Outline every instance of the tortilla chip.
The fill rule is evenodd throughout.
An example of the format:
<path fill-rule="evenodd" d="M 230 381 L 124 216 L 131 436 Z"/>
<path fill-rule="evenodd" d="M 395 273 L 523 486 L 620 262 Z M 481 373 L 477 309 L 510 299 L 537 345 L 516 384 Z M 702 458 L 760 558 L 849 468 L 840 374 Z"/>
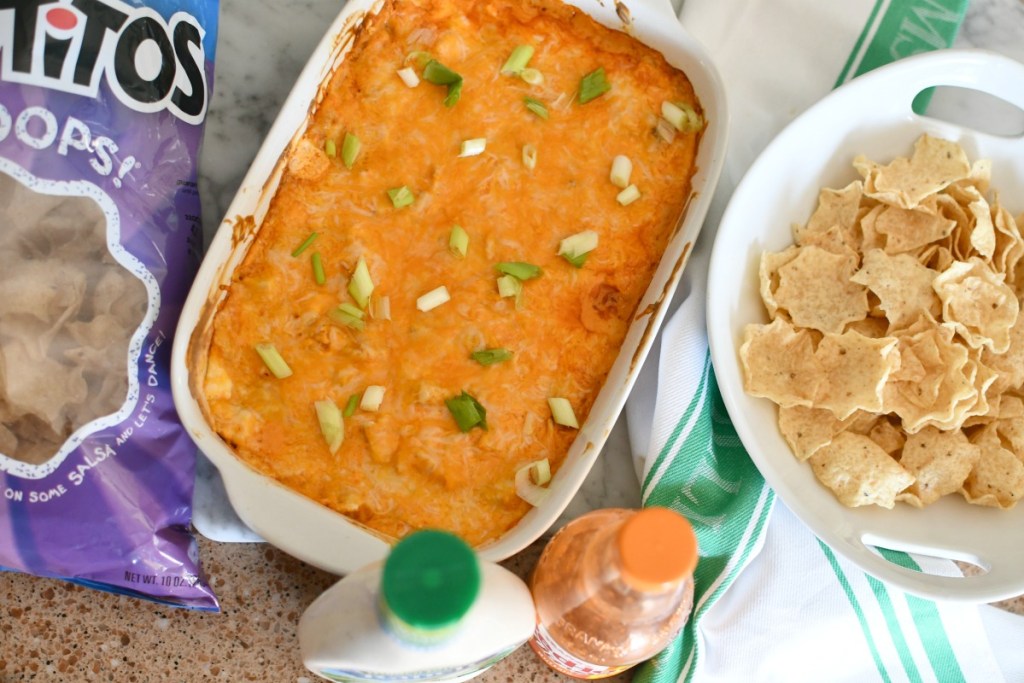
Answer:
<path fill-rule="evenodd" d="M 873 441 L 877 444 L 888 454 L 894 457 L 902 451 L 907 438 L 902 429 L 895 425 L 886 417 L 882 417 L 877 420 L 867 435 Z"/>
<path fill-rule="evenodd" d="M 771 318 L 775 317 L 778 310 L 778 304 L 775 298 L 775 292 L 779 285 L 778 269 L 793 260 L 799 253 L 799 248 L 793 245 L 781 252 L 763 252 L 759 266 L 759 278 L 762 300 Z"/>
<path fill-rule="evenodd" d="M 800 252 L 795 258 L 778 269 L 780 283 L 775 292 L 775 300 L 780 308 L 787 311 L 795 325 L 825 332 L 841 333 L 846 323 L 865 318 L 868 311 L 866 288 L 849 280 L 856 269 L 856 258 L 838 255 L 815 246 L 799 247 Z"/>
<path fill-rule="evenodd" d="M 916 255 L 917 260 L 923 265 L 934 271 L 939 272 L 946 270 L 955 260 L 949 248 L 937 244 L 933 244 L 918 251 Z"/>
<path fill-rule="evenodd" d="M 817 478 L 834 493 L 841 503 L 850 507 L 856 507 L 873 504 L 889 509 L 894 506 L 897 495 L 914 482 L 914 477 L 867 436 L 845 432 L 837 435 L 831 443 L 822 447 L 810 457 L 809 461 Z"/>
<path fill-rule="evenodd" d="M 953 183 L 970 176 L 971 165 L 963 149 L 954 142 L 932 137 L 926 134 L 921 136 L 915 143 L 911 159 L 899 157 L 886 166 L 879 166 L 859 156 L 853 163 L 864 176 L 864 193 L 886 204 L 912 210 L 925 199 Z"/>
<path fill-rule="evenodd" d="M 825 379 L 815 396 L 814 406 L 832 411 L 840 419 L 845 419 L 858 410 L 877 412 L 881 410 L 883 402 L 883 389 L 891 373 L 899 364 L 898 339 L 891 337 L 873 339 L 855 332 L 847 332 L 841 335 L 826 334 L 819 344 L 814 356 L 822 369 Z"/>
<path fill-rule="evenodd" d="M 744 331 L 744 341 L 739 352 L 744 372 L 744 384 L 746 391 L 752 395 L 768 398 L 783 406 L 803 405 L 810 406 L 824 376 L 814 356 L 813 340 L 808 330 L 795 328 L 782 318 L 777 318 L 768 325 L 747 325 Z"/>
<path fill-rule="evenodd" d="M 885 238 L 885 251 L 890 254 L 898 254 L 918 249 L 949 236 L 956 226 L 955 222 L 921 209 L 905 209 L 898 207 L 888 206 L 878 214 L 874 224 L 874 230 Z"/>
<path fill-rule="evenodd" d="M 805 461 L 818 449 L 831 442 L 834 436 L 843 430 L 844 421 L 838 420 L 832 412 L 827 410 L 802 406 L 785 406 L 779 408 L 779 429 L 799 460 Z"/>
<path fill-rule="evenodd" d="M 989 424 L 973 436 L 971 441 L 981 447 L 981 455 L 965 482 L 960 492 L 969 503 L 1006 509 L 1012 509 L 1024 494 L 1024 462 L 1012 452 L 1004 448 L 994 426 Z"/>
<path fill-rule="evenodd" d="M 977 390 L 974 385 L 977 369 L 976 365 L 968 365 L 969 353 L 964 346 L 954 341 L 954 329 L 948 325 L 925 321 L 917 324 L 908 333 L 898 337 L 901 366 L 893 373 L 883 392 L 884 412 L 894 413 L 900 417 L 905 432 L 915 433 L 931 421 L 946 423 L 955 418 L 958 405 L 968 402 L 971 407 L 977 399 Z"/>
<path fill-rule="evenodd" d="M 890 326 L 888 320 L 884 317 L 876 317 L 870 316 L 865 319 L 848 323 L 846 330 L 848 332 L 857 332 L 869 338 L 878 339 L 889 335 Z"/>
<path fill-rule="evenodd" d="M 973 257 L 969 262 L 957 261 L 936 277 L 933 286 L 942 304 L 943 321 L 954 324 L 958 332 L 971 347 L 979 348 L 983 345 L 998 353 L 1006 353 L 1010 343 L 1010 330 L 1016 322 L 1019 312 L 1019 301 L 1011 288 L 1004 284 L 1002 275 L 996 273 L 982 260 Z"/>
<path fill-rule="evenodd" d="M 1019 459 L 1024 460 L 1024 416 L 1020 416 L 1006 419 L 1001 418 L 997 419 L 992 423 L 996 430 L 1005 447 L 1013 453 Z"/>
<path fill-rule="evenodd" d="M 834 230 L 845 244 L 852 249 L 856 249 L 855 233 L 863 191 L 863 187 L 861 181 L 854 181 L 841 190 L 826 188 L 820 190 L 817 207 L 805 226 L 795 228 L 794 233 L 795 240 L 798 245 L 814 244 L 814 237 Z"/>
<path fill-rule="evenodd" d="M 912 256 L 904 254 L 893 256 L 879 249 L 874 249 L 864 254 L 862 268 L 851 277 L 851 281 L 865 286 L 879 298 L 880 305 L 891 325 L 898 328 L 910 323 L 923 311 L 937 317 L 941 312 L 941 303 L 931 285 L 938 273 L 921 264 Z"/>
<path fill-rule="evenodd" d="M 992 211 L 996 245 L 992 260 L 993 266 L 997 272 L 1004 274 L 1007 279 L 1008 283 L 1017 281 L 1017 267 L 1024 255 L 1024 241 L 1019 231 L 1018 223 L 1007 209 L 1000 205 L 997 196 L 991 207 Z"/>
<path fill-rule="evenodd" d="M 819 232 L 805 233 L 799 242 L 800 246 L 815 246 L 835 254 L 857 258 L 856 245 L 853 237 L 838 226 L 832 226 L 831 228 Z"/>
<path fill-rule="evenodd" d="M 981 455 L 981 447 L 971 443 L 961 431 L 942 431 L 929 426 L 916 434 L 909 436 L 902 450 L 900 465 L 915 477 L 915 482 L 896 498 L 920 508 L 931 504 L 942 496 L 959 491 Z"/>
<path fill-rule="evenodd" d="M 865 253 L 873 249 L 884 249 L 886 241 L 886 236 L 879 232 L 876 228 L 878 217 L 884 212 L 887 206 L 878 204 L 867 210 L 862 213 L 858 224 L 860 228 L 861 236 L 860 252 Z"/>
<path fill-rule="evenodd" d="M 1024 493 L 1024 322 L 1020 321 L 1020 302 L 1024 297 L 1024 242 L 1016 218 L 989 194 L 992 166 L 986 159 L 971 164 L 959 144 L 925 135 L 916 140 L 912 156 L 883 165 L 859 156 L 853 163 L 864 180 L 819 192 L 817 206 L 805 225 L 792 228 L 796 245 L 762 258 L 759 271 L 761 294 L 774 323 L 747 327 L 741 352 L 748 391 L 779 402 L 779 428 L 798 459 L 809 461 L 817 477 L 847 506 L 875 504 L 891 508 L 897 500 L 922 508 L 957 490 L 971 503 L 1010 508 Z"/>
<path fill-rule="evenodd" d="M 1019 389 L 1024 385 L 1024 320 L 1024 316 L 1018 315 L 1018 319 L 1009 332 L 1010 341 L 1009 347 L 1005 353 L 997 353 L 986 347 L 981 350 L 981 361 L 996 372 L 997 376 L 992 388 L 993 394 L 1000 394 L 1007 391 Z"/>

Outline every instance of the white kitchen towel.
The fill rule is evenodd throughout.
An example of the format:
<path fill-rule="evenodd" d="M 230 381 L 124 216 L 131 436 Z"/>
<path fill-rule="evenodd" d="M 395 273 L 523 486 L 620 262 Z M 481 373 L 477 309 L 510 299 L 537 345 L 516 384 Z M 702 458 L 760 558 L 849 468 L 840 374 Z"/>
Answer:
<path fill-rule="evenodd" d="M 834 553 L 778 502 L 742 447 L 721 401 L 708 353 L 705 323 L 705 287 L 709 253 L 719 219 L 736 184 L 760 151 L 787 123 L 833 88 L 873 68 L 910 54 L 951 45 L 966 8 L 966 0 L 847 0 L 843 2 L 807 2 L 803 0 L 685 0 L 681 17 L 688 29 L 709 48 L 725 82 L 731 116 L 729 149 L 719 189 L 667 321 L 626 406 L 632 449 L 645 505 L 663 505 L 679 510 L 693 522 L 701 546 L 694 615 L 681 636 L 660 655 L 636 671 L 635 682 L 885 681 L 1024 681 L 1024 618 L 990 608 L 927 601 L 889 588 Z M 954 563 L 893 553 L 892 559 L 935 573 L 958 573 Z"/>

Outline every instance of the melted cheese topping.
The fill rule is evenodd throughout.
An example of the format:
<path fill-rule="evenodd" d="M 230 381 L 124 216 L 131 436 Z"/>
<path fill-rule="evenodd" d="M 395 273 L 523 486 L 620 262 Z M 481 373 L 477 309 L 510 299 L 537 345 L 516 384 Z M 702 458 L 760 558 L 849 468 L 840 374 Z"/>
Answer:
<path fill-rule="evenodd" d="M 214 429 L 254 468 L 386 536 L 399 537 L 424 526 L 449 529 L 475 545 L 500 536 L 529 510 L 513 489 L 516 469 L 544 457 L 557 472 L 577 431 L 554 425 L 546 399 L 565 396 L 583 423 L 614 360 L 639 301 L 687 202 L 699 133 L 680 134 L 670 145 L 654 134 L 663 101 L 687 102 L 700 111 L 688 79 L 656 53 L 623 33 L 603 28 L 577 10 L 549 0 L 389 0 L 357 37 L 352 51 L 332 77 L 301 144 L 296 147 L 260 232 L 232 279 L 226 298 L 215 317 L 204 392 Z M 364 258 L 375 286 L 373 296 L 390 298 L 391 321 L 367 318 L 362 331 L 333 323 L 327 313 L 343 302 L 354 303 L 346 287 L 359 258 Z M 332 456 L 320 431 L 313 402 L 330 398 L 340 407 L 371 384 L 386 387 L 378 412 L 359 411 L 345 420 L 345 442 Z M 460 101 L 445 108 L 446 88 L 424 82 L 410 89 L 397 74 L 413 51 L 425 51 L 465 78 Z M 543 276 L 524 282 L 521 305 L 497 295 L 495 263 L 522 260 L 542 267 Z M 467 390 L 486 408 L 488 428 L 460 432 L 444 401 Z M 630 157 L 641 198 L 624 208 L 609 177 L 612 160 L 619 153 Z M 598 232 L 599 244 L 579 270 L 557 255 L 560 240 L 585 229 Z M 535 46 L 530 66 L 544 73 L 542 85 L 498 73 L 515 45 Z M 575 100 L 581 77 L 602 66 L 613 89 L 583 106 Z M 294 373 L 284 380 L 271 376 L 253 346 L 273 342 Z M 485 367 L 470 359 L 472 351 L 498 346 L 512 351 L 512 360 Z M 359 137 L 363 149 L 351 171 L 340 161 L 341 142 L 346 131 Z M 452 299 L 427 312 L 416 309 L 417 298 L 443 284 Z M 448 250 L 449 233 L 457 223 L 471 236 L 466 258 Z M 405 185 L 416 195 L 412 206 L 394 209 L 386 190 Z M 458 157 L 463 140 L 486 137 L 486 150 L 478 156 Z M 312 253 L 319 252 L 328 280 L 318 287 L 310 267 Z M 545 121 L 525 108 L 525 96 L 544 102 L 551 116 Z M 522 146 L 536 146 L 538 163 L 531 172 L 522 162 Z M 302 255 L 290 255 L 315 230 L 320 236 Z M 327 139 L 336 141 L 338 155 L 331 159 L 323 152 Z"/>

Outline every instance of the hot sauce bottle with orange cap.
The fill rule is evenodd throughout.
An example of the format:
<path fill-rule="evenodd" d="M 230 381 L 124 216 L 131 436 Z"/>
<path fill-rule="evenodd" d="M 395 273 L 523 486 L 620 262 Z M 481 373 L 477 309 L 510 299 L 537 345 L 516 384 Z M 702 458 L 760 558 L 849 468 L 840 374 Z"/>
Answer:
<path fill-rule="evenodd" d="M 541 555 L 530 582 L 537 612 L 537 627 L 530 644 L 540 658 L 554 670 L 576 678 L 591 679 L 613 676 L 657 654 L 672 641 L 688 620 L 693 601 L 693 574 L 698 558 L 697 541 L 691 526 L 683 516 L 666 508 L 651 507 L 642 510 L 610 509 L 593 511 L 569 523 L 553 537 Z"/>

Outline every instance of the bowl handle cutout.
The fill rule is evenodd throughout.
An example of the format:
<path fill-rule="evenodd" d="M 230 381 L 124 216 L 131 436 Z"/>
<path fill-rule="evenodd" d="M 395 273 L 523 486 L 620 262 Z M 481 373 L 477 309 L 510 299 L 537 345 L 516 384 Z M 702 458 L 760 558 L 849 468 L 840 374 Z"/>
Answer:
<path fill-rule="evenodd" d="M 951 86 L 937 86 L 921 90 L 915 97 L 912 104 L 913 111 L 920 116 L 944 122 L 996 137 L 1017 138 L 1024 136 L 1024 109 L 998 96 L 970 88 Z"/>
<path fill-rule="evenodd" d="M 914 546 L 865 534 L 855 546 L 848 549 L 865 572 L 894 587 L 911 594 L 932 600 L 972 603 L 990 603 L 1016 596 L 1022 591 L 1018 569 L 1005 563 L 997 565 L 980 556 L 964 552 Z M 948 565 L 941 569 L 937 563 L 942 560 L 951 560 L 968 565 L 962 576 L 934 572 L 948 572 Z"/>
<path fill-rule="evenodd" d="M 949 49 L 911 56 L 875 70 L 857 78 L 882 78 L 882 71 L 899 70 L 906 74 L 899 90 L 888 95 L 904 103 L 916 115 L 948 122 L 987 134 L 1019 139 L 1024 133 L 1024 64 L 1003 55 L 981 49 Z M 984 113 L 979 117 L 978 108 Z"/>

